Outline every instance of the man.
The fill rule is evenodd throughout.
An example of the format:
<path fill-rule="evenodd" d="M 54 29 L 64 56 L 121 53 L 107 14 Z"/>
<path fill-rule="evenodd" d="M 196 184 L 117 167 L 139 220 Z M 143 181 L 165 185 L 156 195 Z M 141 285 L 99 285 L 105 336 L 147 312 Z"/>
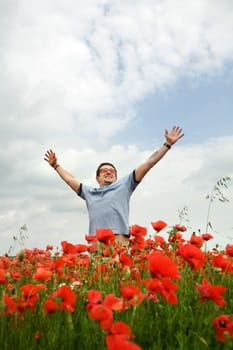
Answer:
<path fill-rule="evenodd" d="M 82 183 L 58 164 L 56 154 L 51 150 L 47 151 L 44 158 L 54 169 L 58 174 L 80 197 L 86 201 L 89 217 L 89 235 L 96 235 L 96 229 L 100 229 L 107 228 L 112 230 L 116 236 L 116 242 L 124 243 L 128 240 L 129 222 L 129 203 L 132 193 L 150 169 L 163 158 L 170 148 L 184 135 L 181 128 L 174 126 L 171 131 L 165 130 L 165 143 L 144 162 L 126 176 L 117 181 L 117 170 L 113 164 L 106 162 L 99 165 L 96 172 L 96 179 L 99 185 L 99 188 L 92 188 Z"/>

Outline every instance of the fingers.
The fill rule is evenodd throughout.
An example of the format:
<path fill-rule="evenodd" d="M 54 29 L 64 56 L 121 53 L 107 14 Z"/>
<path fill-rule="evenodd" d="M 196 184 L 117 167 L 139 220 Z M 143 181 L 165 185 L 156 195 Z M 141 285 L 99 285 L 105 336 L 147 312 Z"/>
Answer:
<path fill-rule="evenodd" d="M 48 156 L 55 156 L 55 152 L 52 151 L 54 150 L 49 149 L 51 150 L 47 150 L 45 154 Z"/>
<path fill-rule="evenodd" d="M 50 165 L 56 161 L 56 156 L 55 152 L 52 151 L 54 150 L 49 149 L 51 150 L 47 150 L 44 156 L 44 160 L 50 163 Z"/>
<path fill-rule="evenodd" d="M 172 131 L 173 132 L 178 133 L 182 132 L 182 128 L 181 128 L 178 126 L 173 126 Z"/>
<path fill-rule="evenodd" d="M 179 138 L 183 137 L 184 135 L 182 128 L 181 128 L 178 126 L 173 126 L 172 131 L 173 135 L 174 134 Z"/>
<path fill-rule="evenodd" d="M 181 132 L 178 137 L 178 139 L 182 138 L 184 136 L 184 132 L 183 134 L 181 129 Z"/>
<path fill-rule="evenodd" d="M 47 150 L 45 154 L 45 156 L 49 158 L 50 157 L 55 157 L 55 152 L 54 152 L 50 149 L 51 150 Z"/>
<path fill-rule="evenodd" d="M 173 126 L 172 131 L 171 129 L 171 134 L 174 134 L 182 137 L 183 136 L 184 136 L 182 128 L 181 128 L 178 126 Z M 165 130 L 165 135 L 166 135 L 170 134 L 168 130 L 166 128 Z"/>
<path fill-rule="evenodd" d="M 178 126 L 173 126 L 173 127 L 170 133 L 166 128 L 165 131 L 165 137 L 167 141 L 171 144 L 172 144 L 176 143 L 179 139 L 183 137 L 184 135 L 182 128 L 181 128 Z"/>

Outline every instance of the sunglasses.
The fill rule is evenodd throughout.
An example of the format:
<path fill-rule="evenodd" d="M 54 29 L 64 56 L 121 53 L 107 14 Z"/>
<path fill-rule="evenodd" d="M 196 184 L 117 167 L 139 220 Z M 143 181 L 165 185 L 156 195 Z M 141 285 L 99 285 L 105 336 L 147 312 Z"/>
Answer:
<path fill-rule="evenodd" d="M 99 171 L 100 175 L 102 173 L 107 173 L 108 172 L 112 174 L 113 175 L 115 175 L 116 172 L 114 168 L 101 168 Z"/>

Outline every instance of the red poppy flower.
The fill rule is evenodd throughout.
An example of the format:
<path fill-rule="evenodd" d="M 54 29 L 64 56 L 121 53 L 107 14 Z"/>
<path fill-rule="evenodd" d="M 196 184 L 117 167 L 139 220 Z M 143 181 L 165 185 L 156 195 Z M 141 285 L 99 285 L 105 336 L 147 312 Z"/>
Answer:
<path fill-rule="evenodd" d="M 148 290 L 147 296 L 146 296 L 148 300 L 150 300 L 154 302 L 154 303 L 158 303 L 159 301 L 159 299 L 156 293 L 157 292 L 149 291 Z"/>
<path fill-rule="evenodd" d="M 138 225 L 134 225 L 132 226 L 131 226 L 130 230 L 130 234 L 133 236 L 146 236 L 147 232 L 147 228 L 145 227 L 143 227 Z"/>
<path fill-rule="evenodd" d="M 0 284 L 5 284 L 9 281 L 8 280 L 6 276 L 6 273 L 4 269 L 0 269 Z"/>
<path fill-rule="evenodd" d="M 178 271 L 177 265 L 167 256 L 166 256 L 160 251 L 153 251 L 152 253 L 148 255 L 149 269 L 152 276 L 153 277 L 168 277 L 177 279 L 181 279 L 181 277 Z"/>
<path fill-rule="evenodd" d="M 155 278 L 149 278 L 144 280 L 144 285 L 151 291 L 158 292 L 159 288 L 159 279 Z"/>
<path fill-rule="evenodd" d="M 202 251 L 197 247 L 191 244 L 187 244 L 183 245 L 179 245 L 177 252 L 178 254 L 182 256 L 185 261 L 187 261 L 193 270 L 197 270 L 203 267 L 203 266 L 205 262 L 205 257 Z"/>
<path fill-rule="evenodd" d="M 87 252 L 88 248 L 86 245 L 82 244 L 76 244 L 75 246 L 77 254 L 78 253 L 80 253 Z"/>
<path fill-rule="evenodd" d="M 37 341 L 40 337 L 40 333 L 38 329 L 35 333 L 34 337 Z"/>
<path fill-rule="evenodd" d="M 210 241 L 208 240 L 213 239 L 213 236 L 212 235 L 208 233 L 205 233 L 201 235 L 202 239 L 205 241 Z"/>
<path fill-rule="evenodd" d="M 22 295 L 18 300 L 18 310 L 21 311 L 22 311 L 28 307 L 29 308 L 34 311 L 36 302 L 39 298 L 39 290 L 42 289 L 39 285 L 28 284 L 20 287 L 20 292 L 21 290 L 23 294 Z"/>
<path fill-rule="evenodd" d="M 65 265 L 65 262 L 62 257 L 58 258 L 57 258 L 55 262 L 55 267 L 56 273 L 62 276 L 63 274 L 63 269 Z"/>
<path fill-rule="evenodd" d="M 106 339 L 107 350 L 114 350 L 118 349 L 123 350 L 142 350 L 142 348 L 136 344 L 126 339 L 120 335 L 108 335 L 107 334 Z"/>
<path fill-rule="evenodd" d="M 191 236 L 190 241 L 189 239 L 189 243 L 199 248 L 201 248 L 203 244 L 203 240 L 201 236 L 194 235 L 196 234 L 194 232 Z"/>
<path fill-rule="evenodd" d="M 178 304 L 178 299 L 176 293 L 175 295 L 175 291 L 179 288 L 178 284 L 177 284 L 173 282 L 168 278 L 162 278 L 161 281 L 160 289 L 159 291 L 163 298 L 170 304 Z"/>
<path fill-rule="evenodd" d="M 130 238 L 131 247 L 132 251 L 136 251 L 143 250 L 145 248 L 146 244 L 145 240 L 143 236 L 144 235 L 139 235 L 137 236 L 132 236 L 131 240 Z M 132 255 L 134 254 L 131 251 Z"/>
<path fill-rule="evenodd" d="M 4 296 L 4 314 L 13 314 L 16 310 L 16 304 L 15 300 L 11 297 L 7 296 L 9 295 L 5 293 Z"/>
<path fill-rule="evenodd" d="M 161 246 L 165 243 L 165 239 L 161 236 L 157 235 L 154 237 L 155 242 L 159 244 Z"/>
<path fill-rule="evenodd" d="M 226 291 L 226 287 L 219 285 L 211 285 L 211 284 L 208 280 L 204 279 L 203 278 L 202 284 L 196 284 L 196 288 L 200 293 L 201 294 L 200 301 L 203 302 L 207 299 L 210 299 L 214 301 L 218 306 L 222 306 L 227 304 L 227 302 L 223 299 L 221 295 Z"/>
<path fill-rule="evenodd" d="M 143 301 L 145 297 L 141 292 L 139 288 L 139 287 L 131 285 L 130 286 L 122 287 L 120 290 L 120 292 L 123 298 L 127 299 L 131 305 L 138 305 Z"/>
<path fill-rule="evenodd" d="M 186 227 L 178 224 L 175 225 L 176 230 L 182 232 L 184 232 L 188 229 Z"/>
<path fill-rule="evenodd" d="M 112 324 L 110 328 L 106 337 L 106 341 L 107 349 L 110 350 L 114 350 L 118 349 L 125 350 L 143 350 L 136 344 L 131 342 L 130 339 L 133 335 L 132 334 L 131 328 L 125 323 L 121 321 Z"/>
<path fill-rule="evenodd" d="M 227 244 L 226 247 L 225 251 L 226 249 L 226 254 L 232 257 L 233 257 L 233 244 L 229 245 L 231 244 Z"/>
<path fill-rule="evenodd" d="M 96 242 L 97 241 L 97 237 L 94 235 L 85 235 L 85 238 L 88 244 L 91 244 Z"/>
<path fill-rule="evenodd" d="M 88 303 L 86 307 L 89 312 L 92 308 L 94 306 L 97 304 L 102 304 L 102 297 L 101 293 L 97 290 L 89 290 L 87 293 L 87 295 Z"/>
<path fill-rule="evenodd" d="M 88 252 L 93 253 L 95 253 L 97 251 L 97 247 L 96 244 L 92 244 L 94 245 L 90 245 L 88 248 Z"/>
<path fill-rule="evenodd" d="M 133 266 L 134 264 L 133 258 L 125 252 L 121 252 L 119 258 L 120 262 L 125 266 Z"/>
<path fill-rule="evenodd" d="M 221 342 L 226 342 L 226 339 L 229 338 L 233 338 L 233 320 L 232 316 L 226 315 L 220 315 L 213 320 L 213 324 L 215 328 L 216 334 L 216 338 Z"/>
<path fill-rule="evenodd" d="M 76 300 L 76 295 L 74 291 L 68 286 L 66 285 L 64 285 L 60 287 L 59 286 L 58 290 L 53 293 L 53 299 L 58 298 L 60 298 L 60 308 L 61 310 L 65 310 L 71 312 L 71 313 L 74 312 Z"/>
<path fill-rule="evenodd" d="M 66 254 L 74 254 L 78 253 L 76 251 L 76 249 L 75 245 L 72 244 L 67 242 L 68 241 L 63 241 L 61 242 L 63 253 Z"/>
<path fill-rule="evenodd" d="M 175 293 L 175 292 L 179 287 L 178 285 L 170 280 L 170 278 L 163 278 L 159 280 L 159 279 L 152 278 L 150 279 L 146 279 L 144 282 L 145 286 L 151 291 L 156 293 L 160 293 L 163 298 L 170 304 L 176 304 L 178 303 L 178 299 Z M 149 300 L 151 296 L 149 293 Z M 155 301 L 157 302 L 157 298 Z"/>
<path fill-rule="evenodd" d="M 126 339 L 130 339 L 132 335 L 132 331 L 130 327 L 125 323 L 123 321 L 119 321 L 112 324 L 110 329 L 109 330 L 109 334 L 116 335 L 116 334 L 121 335 L 123 335 Z"/>
<path fill-rule="evenodd" d="M 168 241 L 171 243 L 180 242 L 181 242 L 181 243 L 185 241 L 183 238 L 181 233 L 179 232 L 177 232 L 173 234 L 169 237 Z"/>
<path fill-rule="evenodd" d="M 124 302 L 122 298 L 119 298 L 117 297 L 113 294 L 108 294 L 105 298 L 103 303 L 104 305 L 112 310 L 122 311 L 124 308 Z"/>
<path fill-rule="evenodd" d="M 20 280 L 22 277 L 19 271 L 10 271 L 10 273 L 11 277 L 15 280 Z"/>
<path fill-rule="evenodd" d="M 128 286 L 126 286 L 121 288 L 120 292 L 122 296 L 122 297 L 127 299 L 132 298 L 135 294 L 139 294 L 140 292 L 140 291 L 139 287 L 132 285 Z"/>
<path fill-rule="evenodd" d="M 87 293 L 87 297 L 89 302 L 93 304 L 103 303 L 102 302 L 102 297 L 101 293 L 97 290 L 89 290 Z"/>
<path fill-rule="evenodd" d="M 153 249 L 155 246 L 155 240 L 150 238 L 147 238 L 145 242 L 145 247 L 149 249 L 147 250 L 153 250 Z"/>
<path fill-rule="evenodd" d="M 52 271 L 50 271 L 42 267 L 38 267 L 40 268 L 37 268 L 36 273 L 31 277 L 34 279 L 40 281 L 48 281 L 50 280 L 52 275 Z"/>
<path fill-rule="evenodd" d="M 110 257 L 110 249 L 108 248 L 104 249 L 102 251 L 102 256 L 105 257 Z"/>
<path fill-rule="evenodd" d="M 101 329 L 108 329 L 111 327 L 113 320 L 113 314 L 111 309 L 107 307 L 102 304 L 100 304 L 92 307 L 89 313 L 89 317 L 99 321 Z"/>
<path fill-rule="evenodd" d="M 108 246 L 112 245 L 115 240 L 115 236 L 112 230 L 111 229 L 107 229 L 103 228 L 105 229 L 98 229 L 96 230 L 96 234 L 97 240 L 103 243 Z"/>
<path fill-rule="evenodd" d="M 33 284 L 26 284 L 28 285 L 24 285 L 20 287 L 20 291 L 24 292 L 23 293 L 23 295 L 26 299 L 27 298 L 33 297 L 37 295 L 39 290 L 38 286 Z"/>
<path fill-rule="evenodd" d="M 49 298 L 50 299 L 45 300 L 44 305 L 44 310 L 46 314 L 50 314 L 58 310 L 59 309 L 58 305 L 53 299 Z"/>
<path fill-rule="evenodd" d="M 10 291 L 14 289 L 15 285 L 15 284 L 12 283 L 8 283 L 7 287 L 7 291 L 8 289 Z"/>
<path fill-rule="evenodd" d="M 230 257 L 225 257 L 220 253 L 217 255 L 212 257 L 212 266 L 217 267 L 223 270 L 224 271 L 233 272 L 233 266 L 232 261 Z"/>
<path fill-rule="evenodd" d="M 158 232 L 159 232 L 167 226 L 167 223 L 163 222 L 165 221 L 160 220 L 159 221 L 153 222 L 151 222 L 151 224 L 154 230 Z"/>

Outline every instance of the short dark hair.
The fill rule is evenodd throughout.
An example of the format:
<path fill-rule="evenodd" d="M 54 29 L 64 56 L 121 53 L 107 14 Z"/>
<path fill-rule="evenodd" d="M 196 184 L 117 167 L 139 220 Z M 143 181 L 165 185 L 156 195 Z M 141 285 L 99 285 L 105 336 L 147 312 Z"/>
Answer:
<path fill-rule="evenodd" d="M 105 166 L 103 165 L 108 165 L 114 168 L 114 169 L 116 173 L 117 176 L 117 169 L 116 168 L 112 163 L 108 162 L 104 162 L 102 163 L 98 166 L 98 167 L 96 171 L 96 176 L 99 176 L 101 167 Z"/>

